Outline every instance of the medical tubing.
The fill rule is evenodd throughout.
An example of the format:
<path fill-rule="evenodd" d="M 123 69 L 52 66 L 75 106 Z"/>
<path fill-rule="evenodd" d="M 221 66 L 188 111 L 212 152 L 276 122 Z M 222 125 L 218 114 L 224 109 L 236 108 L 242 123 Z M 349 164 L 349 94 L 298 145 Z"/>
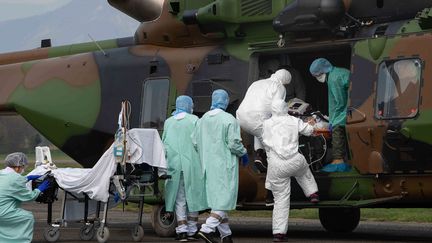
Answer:
<path fill-rule="evenodd" d="M 131 111 L 130 107 L 131 105 L 129 101 L 128 100 L 124 100 L 123 102 L 122 100 L 122 106 L 121 110 L 122 116 L 122 120 L 123 144 L 123 149 L 124 149 L 123 153 L 122 164 L 125 165 L 127 159 L 128 153 L 127 154 L 126 140 L 126 136 L 127 132 L 129 129 L 129 122 Z"/>
<path fill-rule="evenodd" d="M 128 134 L 126 135 L 128 136 L 130 140 L 128 141 L 132 142 L 138 146 L 140 146 L 139 143 L 140 142 L 138 142 L 132 137 Z M 130 175 L 135 169 L 135 167 L 133 163 L 130 163 L 132 167 L 132 172 L 131 170 Z"/>
<path fill-rule="evenodd" d="M 326 154 L 327 147 L 326 140 L 323 134 L 320 134 L 320 137 L 323 139 L 324 143 L 323 147 L 324 151 L 324 152 L 320 158 L 310 163 L 310 165 L 314 165 L 313 164 L 318 162 L 322 160 Z"/>

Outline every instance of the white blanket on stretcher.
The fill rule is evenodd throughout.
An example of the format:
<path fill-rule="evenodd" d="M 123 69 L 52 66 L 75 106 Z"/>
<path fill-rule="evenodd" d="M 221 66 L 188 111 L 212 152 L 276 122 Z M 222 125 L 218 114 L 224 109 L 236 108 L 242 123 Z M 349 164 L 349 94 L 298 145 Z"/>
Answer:
<path fill-rule="evenodd" d="M 74 168 L 58 168 L 51 171 L 59 186 L 66 191 L 74 193 L 86 193 L 90 199 L 107 202 L 109 197 L 109 190 L 110 178 L 115 172 L 117 166 L 113 152 L 113 145 L 104 153 L 92 169 Z M 137 164 L 146 163 L 153 167 L 157 167 L 164 172 L 167 166 L 163 144 L 156 129 L 132 129 L 127 132 L 127 148 L 131 156 L 129 163 Z M 43 174 L 49 170 L 48 166 L 44 165 L 40 165 L 28 174 L 31 175 Z"/>

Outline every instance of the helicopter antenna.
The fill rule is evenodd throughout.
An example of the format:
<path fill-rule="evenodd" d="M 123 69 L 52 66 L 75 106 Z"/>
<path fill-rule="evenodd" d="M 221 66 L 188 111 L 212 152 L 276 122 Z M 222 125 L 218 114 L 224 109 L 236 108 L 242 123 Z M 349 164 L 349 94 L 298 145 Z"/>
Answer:
<path fill-rule="evenodd" d="M 89 37 L 95 44 L 103 54 L 105 56 L 107 56 L 106 52 L 102 49 L 100 45 L 94 40 L 90 34 L 88 34 Z"/>

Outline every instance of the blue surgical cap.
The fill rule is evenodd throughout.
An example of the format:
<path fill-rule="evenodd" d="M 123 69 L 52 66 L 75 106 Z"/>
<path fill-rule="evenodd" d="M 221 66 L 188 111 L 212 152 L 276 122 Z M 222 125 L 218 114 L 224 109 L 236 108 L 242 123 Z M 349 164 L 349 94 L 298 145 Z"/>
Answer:
<path fill-rule="evenodd" d="M 333 66 L 327 59 L 323 58 L 319 58 L 315 60 L 314 60 L 309 69 L 311 74 L 315 76 L 317 76 L 323 73 L 329 73 L 333 68 Z"/>
<path fill-rule="evenodd" d="M 226 110 L 227 107 L 229 103 L 229 98 L 228 94 L 225 90 L 221 89 L 217 89 L 219 90 L 215 90 L 212 95 L 212 101 L 211 110 L 219 108 L 219 109 Z"/>
<path fill-rule="evenodd" d="M 193 106 L 193 102 L 191 97 L 184 95 L 180 95 L 182 96 L 177 97 L 176 102 L 176 109 L 172 114 L 172 115 L 176 115 L 182 112 L 185 112 L 191 114 L 192 112 Z"/>

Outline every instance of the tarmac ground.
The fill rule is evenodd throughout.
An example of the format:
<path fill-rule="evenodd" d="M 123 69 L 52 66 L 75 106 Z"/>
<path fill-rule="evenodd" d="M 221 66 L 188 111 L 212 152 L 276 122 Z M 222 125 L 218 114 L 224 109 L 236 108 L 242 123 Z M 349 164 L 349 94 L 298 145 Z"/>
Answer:
<path fill-rule="evenodd" d="M 361 221 L 358 227 L 352 233 L 338 234 L 327 232 L 323 229 L 318 220 L 290 219 L 288 232 L 289 242 L 432 242 L 432 224 L 422 223 L 382 222 L 375 222 Z M 230 224 L 233 234 L 233 238 L 235 242 L 272 242 L 272 235 L 271 218 L 243 217 L 230 218 Z M 108 242 L 134 242 L 132 238 L 132 229 L 137 223 L 137 213 L 130 211 L 123 212 L 120 208 L 112 208 L 108 214 L 108 226 L 110 233 Z M 46 242 L 43 235 L 44 230 L 49 227 L 46 222 L 47 214 L 47 205 L 34 203 L 23 204 L 24 208 L 33 212 L 35 216 L 35 226 L 33 242 L 38 243 Z M 80 238 L 80 229 L 84 223 L 69 222 L 67 227 L 60 227 L 60 237 L 57 242 L 71 243 L 82 242 Z M 173 237 L 163 238 L 156 235 L 150 223 L 150 215 L 144 214 L 143 222 L 144 236 L 141 242 L 177 242 Z M 60 202 L 55 202 L 53 209 L 53 218 L 56 219 L 60 214 Z M 204 222 L 205 218 L 200 216 L 200 223 Z M 88 242 L 97 242 L 96 237 Z"/>

